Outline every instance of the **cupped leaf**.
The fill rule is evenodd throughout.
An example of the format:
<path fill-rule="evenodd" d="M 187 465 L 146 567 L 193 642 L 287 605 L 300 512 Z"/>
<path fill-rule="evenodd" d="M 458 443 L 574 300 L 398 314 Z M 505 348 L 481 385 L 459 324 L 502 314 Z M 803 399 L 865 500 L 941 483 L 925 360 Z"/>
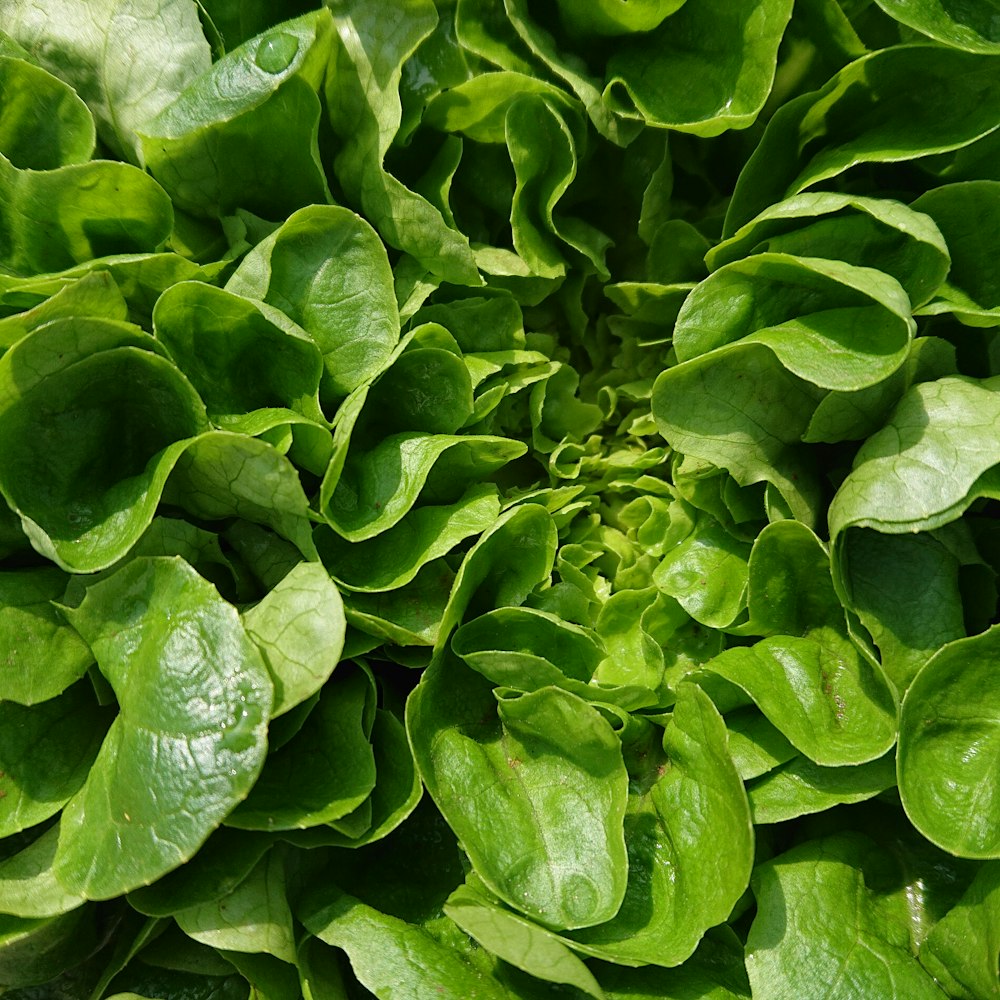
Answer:
<path fill-rule="evenodd" d="M 488 887 L 509 905 L 548 926 L 558 928 L 589 926 L 610 919 L 619 910 L 625 891 L 627 863 L 622 825 L 625 811 L 627 778 L 618 737 L 601 713 L 574 696 L 551 687 L 523 695 L 494 695 L 488 682 L 447 654 L 437 657 L 407 702 L 407 729 L 425 785 L 453 829 L 457 832 L 476 870 Z"/>
<path fill-rule="evenodd" d="M 350 455 L 325 513 L 329 523 L 338 534 L 352 542 L 369 540 L 398 524 L 419 500 L 431 506 L 457 502 L 471 484 L 488 476 L 528 450 L 522 442 L 494 436 L 424 434 L 417 432 L 402 432 L 385 438 L 369 451 L 359 455 Z"/>
<path fill-rule="evenodd" d="M 348 591 L 374 593 L 394 590 L 411 582 L 424 566 L 445 555 L 465 539 L 482 534 L 495 523 L 500 513 L 500 503 L 492 484 L 475 484 L 455 504 L 419 507 L 410 511 L 397 525 L 365 541 L 349 541 L 329 529 L 317 532 L 316 541 L 323 562 L 334 579 Z"/>
<path fill-rule="evenodd" d="M 668 548 L 653 574 L 653 581 L 659 590 L 675 599 L 693 619 L 714 628 L 721 628 L 732 624 L 746 606 L 747 560 L 750 553 L 749 544 L 734 537 L 710 516 L 700 514 L 690 533 Z"/>
<path fill-rule="evenodd" d="M 164 499 L 183 508 L 195 517 L 214 520 L 236 516 L 269 528 L 295 545 L 305 558 L 316 559 L 316 552 L 312 540 L 308 503 L 298 471 L 279 450 L 266 441 L 222 430 L 208 432 L 178 448 L 179 453 L 165 488 Z"/>
<path fill-rule="evenodd" d="M 129 904 L 141 913 L 154 917 L 168 917 L 174 913 L 224 898 L 247 878 L 273 844 L 273 838 L 263 834 L 232 830 L 226 827 L 219 827 L 191 860 L 150 885 L 133 890 L 128 895 Z"/>
<path fill-rule="evenodd" d="M 905 361 L 914 325 L 910 315 L 910 304 L 901 286 L 882 272 L 818 258 L 799 258 L 764 252 L 723 267 L 695 287 L 682 306 L 674 330 L 674 346 L 681 363 L 733 342 L 760 343 L 770 348 L 789 371 L 815 385 L 841 391 L 862 389 L 890 376 Z"/>
<path fill-rule="evenodd" d="M 59 841 L 59 824 L 52 826 L 18 852 L 0 862 L 0 912 L 27 918 L 44 918 L 66 913 L 81 906 L 86 898 L 82 891 L 69 891 L 56 879 L 53 868 Z"/>
<path fill-rule="evenodd" d="M 820 629 L 806 637 L 778 636 L 765 639 L 753 646 L 730 648 L 709 662 L 706 669 L 721 676 L 747 693 L 771 722 L 801 752 L 818 764 L 832 766 L 860 764 L 881 757 L 896 740 L 896 706 L 894 694 L 879 670 L 856 649 L 848 638 L 831 629 Z"/>
<path fill-rule="evenodd" d="M 623 964 L 651 963 L 666 966 L 678 966 L 691 956 L 707 929 L 725 920 L 748 886 L 754 855 L 754 839 L 746 793 L 728 751 L 725 724 L 706 694 L 692 684 L 680 685 L 675 706 L 662 738 L 666 759 L 657 769 L 658 775 L 649 788 L 631 794 L 625 822 L 629 882 L 621 909 L 612 921 L 567 935 L 567 941 L 585 953 Z"/>
<path fill-rule="evenodd" d="M 153 315 L 154 334 L 198 391 L 214 421 L 219 422 L 230 416 L 270 407 L 285 407 L 314 419 L 323 420 L 316 398 L 323 369 L 320 351 L 307 334 L 275 309 L 201 282 L 181 282 L 168 288 L 157 301 Z"/>
<path fill-rule="evenodd" d="M 129 164 L 101 160 L 66 165 L 47 171 L 20 170 L 0 154 L 0 229 L 6 234 L 0 253 L 0 268 L 9 273 L 28 276 L 67 269 L 99 257 L 160 250 L 174 227 L 174 212 L 168 196 L 155 180 Z"/>
<path fill-rule="evenodd" d="M 135 131 L 166 107 L 185 87 L 211 66 L 210 49 L 199 22 L 197 5 L 187 0 L 98 0 L 82 9 L 71 0 L 6 0 L 0 8 L 5 31 L 28 50 L 45 68 L 71 85 L 93 110 L 102 140 L 119 155 L 139 164 L 139 144 Z"/>
<path fill-rule="evenodd" d="M 548 666 L 551 672 L 586 683 L 590 680 L 599 662 L 603 659 L 604 651 L 597 636 L 589 630 L 563 621 L 556 616 L 529 608 L 502 608 L 479 616 L 460 628 L 452 638 L 451 649 L 474 668 L 497 684 L 523 689 L 514 680 L 528 680 L 533 670 L 540 672 Z M 521 657 L 525 662 L 519 667 Z"/>
<path fill-rule="evenodd" d="M 949 268 L 950 249 L 934 219 L 917 203 L 912 207 L 887 199 L 826 192 L 805 192 L 767 208 L 727 239 L 711 248 L 705 255 L 706 262 L 713 271 L 751 254 L 770 252 L 813 258 L 829 258 L 862 267 L 875 268 L 895 278 L 903 288 L 914 306 L 921 304 L 931 297 L 945 279 Z"/>
<path fill-rule="evenodd" d="M 561 18 L 569 31 L 580 34 L 619 35 L 652 30 L 684 4 L 685 0 L 584 0 L 575 4 L 570 0 L 557 0 Z"/>
<path fill-rule="evenodd" d="M 811 457 L 800 443 L 824 391 L 789 372 L 767 346 L 752 343 L 732 345 L 665 370 L 653 386 L 652 411 L 661 434 L 675 450 L 724 468 L 743 487 L 764 481 L 775 486 L 795 517 L 810 525 L 816 522 L 819 505 L 819 490 Z"/>
<path fill-rule="evenodd" d="M 566 273 L 567 265 L 564 246 L 582 255 L 599 274 L 608 275 L 603 258 L 611 239 L 584 220 L 555 211 L 577 174 L 578 140 L 574 134 L 575 121 L 542 97 L 522 97 L 512 104 L 505 118 L 506 140 L 516 179 L 510 210 L 510 222 L 514 248 L 535 275 L 546 278 L 558 278 Z"/>
<path fill-rule="evenodd" d="M 0 152 L 18 169 L 48 170 L 89 160 L 94 150 L 95 138 L 94 120 L 87 107 L 72 88 L 43 69 L 23 60 L 2 55 L 0 59 L 0 102 L 5 110 L 0 125 Z"/>
<path fill-rule="evenodd" d="M 860 164 L 900 162 L 960 148 L 995 130 L 998 124 L 991 110 L 1000 92 L 1000 69 L 992 58 L 931 45 L 894 45 L 866 55 L 843 68 L 820 89 L 785 103 L 769 122 L 762 139 L 741 172 L 727 214 L 724 233 L 727 238 L 769 206 Z M 915 78 L 924 82 L 919 91 L 909 84 Z"/>
<path fill-rule="evenodd" d="M 769 1000 L 794 996 L 803 1000 L 854 1000 L 860 989 L 874 996 L 912 1000 L 943 1000 L 946 995 L 912 955 L 910 900 L 893 861 L 862 833 L 846 833 L 803 844 L 756 869 L 753 886 L 759 908 L 747 940 L 746 963 L 754 998 Z"/>
<path fill-rule="evenodd" d="M 1000 858 L 1000 803 L 992 776 L 1000 727 L 1000 690 L 993 667 L 1000 644 L 1000 629 L 994 627 L 985 633 L 948 643 L 921 668 L 903 700 L 900 721 L 898 768 L 900 794 L 906 814 L 925 837 L 945 850 L 965 858 Z"/>
<path fill-rule="evenodd" d="M 780 42 L 793 9 L 789 1 L 765 2 L 758 0 L 712 0 L 701 3 L 686 3 L 654 30 L 643 29 L 620 40 L 608 61 L 603 102 L 617 114 L 640 119 L 653 126 L 691 132 L 698 135 L 715 136 L 728 129 L 749 127 L 763 107 L 773 82 Z"/>
<path fill-rule="evenodd" d="M 46 325 L 25 338 L 0 359 L 0 409 L 3 415 L 0 443 L 0 486 L 12 508 L 20 514 L 34 543 L 62 564 L 83 571 L 105 568 L 123 555 L 151 521 L 160 489 L 185 440 L 208 428 L 202 402 L 184 377 L 158 353 L 157 344 L 135 328 L 109 321 L 68 319 Z"/>
<path fill-rule="evenodd" d="M 931 533 L 883 534 L 879 531 L 865 528 L 848 530 L 841 544 L 838 583 L 843 592 L 846 604 L 867 629 L 879 651 L 882 669 L 902 694 L 923 665 L 943 645 L 966 635 L 959 560 L 949 547 Z M 921 587 L 913 587 L 914 580 L 922 581 Z"/>
<path fill-rule="evenodd" d="M 271 682 L 257 649 L 242 628 L 236 610 L 187 564 L 177 558 L 139 558 L 90 588 L 81 606 L 65 613 L 94 650 L 102 672 L 115 691 L 121 710 L 106 738 L 86 782 L 63 810 L 53 870 L 58 881 L 70 891 L 107 899 L 151 882 L 189 859 L 249 790 L 263 764 L 272 697 Z"/>
<path fill-rule="evenodd" d="M 914 201 L 913 208 L 932 217 L 947 241 L 952 263 L 947 282 L 939 289 L 937 298 L 925 308 L 930 313 L 953 312 L 960 321 L 973 326 L 1000 326 L 1000 286 L 987 262 L 992 252 L 994 221 L 1000 217 L 1000 182 L 985 180 L 943 185 L 933 189 Z"/>
<path fill-rule="evenodd" d="M 83 675 L 95 658 L 76 631 L 68 627 L 52 603 L 62 597 L 67 585 L 67 576 L 59 570 L 50 568 L 0 573 L 0 706 L 5 702 L 32 705 L 49 700 L 65 690 Z"/>
<path fill-rule="evenodd" d="M 506 113 L 515 100 L 528 94 L 543 96 L 556 103 L 568 106 L 571 100 L 563 90 L 543 79 L 512 71 L 500 71 L 480 74 L 435 96 L 429 103 L 424 114 L 423 122 L 444 132 L 459 132 L 478 142 L 503 143 L 506 137 L 505 123 Z"/>
<path fill-rule="evenodd" d="M 225 285 L 229 292 L 263 301 L 280 310 L 312 336 L 324 357 L 323 402 L 336 401 L 372 378 L 389 359 L 399 339 L 399 317 L 386 250 L 370 225 L 352 212 L 335 206 L 309 206 L 291 215 L 284 224 L 247 255 Z"/>
<path fill-rule="evenodd" d="M 298 208 L 327 201 L 329 195 L 319 156 L 317 136 L 321 112 L 318 94 L 329 57 L 332 29 L 329 11 L 325 7 L 262 33 L 226 55 L 195 79 L 167 106 L 138 125 L 144 164 L 169 192 L 178 206 L 195 215 L 213 217 L 230 215 L 239 207 L 270 219 L 280 219 Z M 268 155 L 273 143 L 281 142 L 282 157 Z"/>
<path fill-rule="evenodd" d="M 11 314 L 0 320 L 0 347 L 9 347 L 40 326 L 57 319 L 81 316 L 103 318 L 125 322 L 128 318 L 128 308 L 120 289 L 108 272 L 95 270 L 76 278 L 69 279 L 50 295 L 36 305 Z"/>
<path fill-rule="evenodd" d="M 896 763 L 891 753 L 876 760 L 855 766 L 823 767 L 800 755 L 749 783 L 747 791 L 754 824 L 781 823 L 802 816 L 823 811 L 839 804 L 862 802 L 894 787 L 896 783 Z"/>
<path fill-rule="evenodd" d="M 372 725 L 373 695 L 371 678 L 363 671 L 342 669 L 324 687 L 319 702 L 296 735 L 286 744 L 269 756 L 261 774 L 248 796 L 227 819 L 227 824 L 242 829 L 271 830 L 303 829 L 342 819 L 363 803 L 376 785 L 376 765 L 369 737 Z"/>
<path fill-rule="evenodd" d="M 243 614 L 244 629 L 260 650 L 274 685 L 273 717 L 279 716 L 312 696 L 326 683 L 340 659 L 346 625 L 340 594 L 321 564 L 304 562 L 297 565 L 256 605 Z"/>

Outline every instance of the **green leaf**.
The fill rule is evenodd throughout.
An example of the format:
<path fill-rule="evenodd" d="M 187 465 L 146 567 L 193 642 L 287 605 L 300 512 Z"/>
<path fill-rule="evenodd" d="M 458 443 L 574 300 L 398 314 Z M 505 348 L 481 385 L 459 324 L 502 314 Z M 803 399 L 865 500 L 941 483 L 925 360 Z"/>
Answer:
<path fill-rule="evenodd" d="M 12 508 L 19 513 L 33 544 L 62 565 L 81 571 L 103 569 L 124 555 L 151 521 L 162 486 L 187 438 L 208 428 L 203 405 L 185 378 L 160 355 L 157 343 L 136 328 L 108 320 L 66 319 L 50 323 L 26 337 L 0 359 L 0 457 L 0 487 Z"/>
<path fill-rule="evenodd" d="M 668 549 L 653 573 L 653 581 L 660 591 L 674 598 L 693 619 L 714 628 L 731 625 L 746 605 L 747 567 L 750 545 L 735 538 L 711 517 L 700 514 L 691 533 Z"/>
<path fill-rule="evenodd" d="M 226 55 L 195 79 L 168 105 L 138 124 L 143 159 L 150 172 L 162 183 L 180 209 L 202 217 L 230 216 L 238 207 L 277 221 L 299 208 L 330 199 L 318 152 L 318 133 L 321 111 L 318 93 L 329 57 L 332 28 L 329 12 L 324 8 L 266 31 Z M 280 142 L 284 151 L 280 160 L 267 155 L 273 142 Z"/>
<path fill-rule="evenodd" d="M 309 698 L 325 684 L 339 661 L 343 646 L 346 623 L 340 595 L 323 567 L 315 563 L 299 563 L 255 606 L 243 614 L 246 632 L 258 647 L 271 676 L 275 694 L 272 717 L 280 715 Z"/>
<path fill-rule="evenodd" d="M 420 500 L 433 507 L 457 502 L 469 486 L 524 454 L 527 449 L 523 443 L 496 436 L 428 434 L 416 432 L 403 432 L 391 435 L 360 455 L 350 454 L 326 511 L 327 520 L 337 533 L 351 542 L 366 541 L 397 525 Z"/>
<path fill-rule="evenodd" d="M 573 933 L 566 939 L 586 953 L 624 964 L 650 963 L 675 967 L 690 957 L 707 929 L 725 920 L 748 886 L 754 853 L 754 839 L 746 793 L 727 749 L 725 724 L 706 694 L 692 684 L 679 686 L 676 706 L 663 734 L 664 763 L 657 768 L 658 776 L 649 788 L 631 794 L 625 824 L 629 882 L 620 912 L 608 923 Z"/>
<path fill-rule="evenodd" d="M 867 837 L 855 832 L 808 842 L 757 868 L 753 879 L 758 911 L 747 940 L 747 968 L 755 1000 L 772 1000 L 794 997 L 804 1000 L 853 1000 L 860 995 L 900 1000 L 942 1000 L 946 995 L 911 954 L 910 913 L 905 887 L 896 885 L 892 864 Z"/>
<path fill-rule="evenodd" d="M 856 266 L 879 269 L 897 280 L 915 306 L 927 301 L 943 282 L 948 272 L 950 244 L 946 244 L 934 219 L 928 219 L 919 199 L 915 204 L 916 210 L 886 198 L 873 198 L 825 192 L 804 192 L 765 209 L 728 238 L 710 249 L 705 256 L 706 262 L 713 271 L 751 254 L 770 252 L 806 257 L 839 260 Z"/>
<path fill-rule="evenodd" d="M 367 799 L 376 783 L 376 765 L 369 737 L 372 725 L 373 701 L 372 680 L 364 671 L 341 668 L 324 687 L 320 700 L 296 735 L 286 744 L 269 756 L 261 774 L 248 796 L 227 819 L 227 824 L 241 829 L 272 830 L 303 829 L 343 819 Z"/>
<path fill-rule="evenodd" d="M 855 766 L 822 767 L 802 755 L 782 764 L 748 784 L 747 793 L 755 824 L 781 823 L 801 816 L 823 811 L 839 804 L 863 802 L 896 785 L 896 768 L 894 755 L 888 754 L 876 760 Z"/>
<path fill-rule="evenodd" d="M 931 929 L 919 952 L 919 960 L 951 996 L 965 1000 L 994 996 L 1000 991 L 997 968 L 1000 945 L 997 934 L 1000 899 L 1000 864 L 988 863 L 981 866 L 971 884 L 957 904 Z"/>
<path fill-rule="evenodd" d="M 910 3 L 899 0 L 877 0 L 879 7 L 898 21 L 932 38 L 965 51 L 994 54 L 1000 51 L 1000 28 L 997 24 L 995 14 L 989 5 L 951 3 L 946 0 L 916 0 Z"/>
<path fill-rule="evenodd" d="M 622 39 L 608 61 L 603 100 L 614 113 L 643 120 L 650 125 L 714 137 L 727 129 L 745 128 L 754 122 L 771 90 L 780 41 L 793 10 L 789 0 L 766 2 L 759 0 L 713 0 L 700 3 L 688 2 L 653 30 L 643 28 Z"/>
<path fill-rule="evenodd" d="M 1000 290 L 992 270 L 984 263 L 991 253 L 992 221 L 1000 216 L 1000 183 L 986 180 L 946 185 L 935 188 L 914 201 L 914 208 L 932 217 L 947 241 L 952 263 L 946 284 L 939 289 L 937 299 L 926 307 L 928 313 L 953 312 L 961 322 L 974 326 L 994 326 L 1000 324 Z"/>
<path fill-rule="evenodd" d="M 81 906 L 85 900 L 83 892 L 69 891 L 56 879 L 53 868 L 59 841 L 59 825 L 54 825 L 18 852 L 0 862 L 0 912 L 27 918 L 40 918 L 60 915 Z"/>
<path fill-rule="evenodd" d="M 553 933 L 523 917 L 494 904 L 485 892 L 464 885 L 453 892 L 444 906 L 444 912 L 484 948 L 505 961 L 544 981 L 570 986 L 600 1000 L 604 1000 L 604 993 L 586 965 Z"/>
<path fill-rule="evenodd" d="M 542 97 L 522 97 L 512 104 L 505 118 L 506 141 L 517 180 L 509 213 L 514 248 L 535 275 L 545 278 L 559 278 L 568 270 L 562 244 L 583 255 L 600 276 L 608 275 L 603 256 L 611 241 L 607 236 L 579 218 L 566 216 L 564 210 L 557 217 L 555 208 L 567 193 L 577 173 L 577 139 L 574 134 L 580 127 Z"/>
<path fill-rule="evenodd" d="M 461 840 L 480 878 L 505 902 L 542 923 L 555 928 L 578 927 L 603 922 L 616 914 L 624 894 L 627 865 L 622 824 L 625 810 L 627 777 L 617 736 L 601 713 L 574 696 L 551 687 L 522 695 L 494 693 L 487 682 L 445 654 L 426 671 L 407 704 L 407 730 L 427 789 Z"/>
<path fill-rule="evenodd" d="M 71 0 L 4 0 L 0 8 L 5 31 L 31 52 L 41 65 L 70 84 L 90 107 L 96 118 L 101 139 L 117 154 L 136 163 L 141 162 L 136 131 L 157 114 L 211 64 L 210 51 L 199 22 L 197 5 L 189 0 L 97 0 L 82 10 Z"/>
<path fill-rule="evenodd" d="M 318 529 L 316 540 L 321 557 L 335 580 L 347 590 L 368 593 L 394 590 L 411 582 L 424 566 L 445 555 L 466 539 L 480 535 L 495 523 L 500 513 L 500 506 L 493 485 L 477 484 L 470 487 L 456 503 L 448 505 L 419 507 L 411 510 L 398 524 L 365 541 L 348 541 L 330 529 Z"/>
<path fill-rule="evenodd" d="M 265 834 L 232 830 L 221 826 L 210 837 L 194 857 L 184 865 L 167 874 L 153 884 L 135 889 L 128 894 L 128 902 L 136 911 L 155 917 L 167 917 L 177 912 L 221 899 L 230 893 L 247 878 L 273 844 L 273 839 Z"/>
<path fill-rule="evenodd" d="M 1000 461 L 1000 449 L 988 430 L 1000 412 L 1000 397 L 993 379 L 981 381 L 956 377 L 915 385 L 900 402 L 886 427 L 867 440 L 856 456 L 854 466 L 831 503 L 829 511 L 830 536 L 836 543 L 848 528 L 869 528 L 892 534 L 932 530 L 957 518 L 977 497 L 992 489 L 989 473 Z"/>
<path fill-rule="evenodd" d="M 298 472 L 288 459 L 269 443 L 240 434 L 223 431 L 210 431 L 188 442 L 178 456 L 165 488 L 164 499 L 182 507 L 197 518 L 216 519 L 236 516 L 267 527 L 294 544 L 305 557 L 315 559 L 316 554 L 312 539 L 308 504 Z"/>
<path fill-rule="evenodd" d="M 307 334 L 275 309 L 200 282 L 181 282 L 168 288 L 158 299 L 153 314 L 154 333 L 203 399 L 215 423 L 224 423 L 227 417 L 265 408 L 284 407 L 316 420 L 323 421 L 317 398 L 322 370 L 321 352 Z"/>
<path fill-rule="evenodd" d="M 794 516 L 809 525 L 817 521 L 819 498 L 811 457 L 800 443 L 813 413 L 825 392 L 791 373 L 766 346 L 752 343 L 732 345 L 665 370 L 657 379 L 653 387 L 652 410 L 661 434 L 675 450 L 725 469 L 742 487 L 765 481 L 774 485 Z"/>
<path fill-rule="evenodd" d="M 108 579 L 92 586 L 80 607 L 65 612 L 93 649 L 102 672 L 115 690 L 121 709 L 106 738 L 85 784 L 64 809 L 53 870 L 63 886 L 94 898 L 109 898 L 152 881 L 188 860 L 249 790 L 263 763 L 272 697 L 271 684 L 259 654 L 241 626 L 236 611 L 182 560 L 167 558 L 133 560 Z"/>
<path fill-rule="evenodd" d="M 399 340 L 399 317 L 388 259 L 383 245 L 372 227 L 357 215 L 340 207 L 315 205 L 292 214 L 282 226 L 249 253 L 226 283 L 226 290 L 245 297 L 260 300 L 280 310 L 312 336 L 325 360 L 321 390 L 324 403 L 332 403 L 371 379 L 389 359 Z"/>
<path fill-rule="evenodd" d="M 931 45 L 894 45 L 866 55 L 843 68 L 820 89 L 785 102 L 769 122 L 765 134 L 742 170 L 727 214 L 724 235 L 728 237 L 770 205 L 838 175 L 855 166 L 867 163 L 895 163 L 964 147 L 994 130 L 998 125 L 990 110 L 1000 89 L 1000 75 L 993 59 Z M 914 78 L 924 81 L 919 91 L 908 85 Z"/>
<path fill-rule="evenodd" d="M 970 858 L 1000 858 L 1000 799 L 996 798 L 991 774 L 993 746 L 1000 731 L 1000 693 L 992 666 L 1000 638 L 1000 630 L 995 627 L 985 633 L 946 644 L 920 670 L 903 699 L 900 720 L 898 768 L 900 794 L 908 817 L 926 838 L 951 853 Z"/>
<path fill-rule="evenodd" d="M 3 120 L 0 124 L 0 151 L 17 169 L 48 170 L 89 160 L 94 150 L 95 126 L 89 110 L 73 89 L 46 71 L 23 60 L 3 55 L 0 59 L 0 95 L 4 108 Z"/>
<path fill-rule="evenodd" d="M 7 273 L 26 276 L 63 270 L 99 257 L 160 250 L 174 226 L 173 209 L 165 191 L 148 175 L 128 164 L 101 160 L 70 164 L 46 171 L 20 170 L 0 154 L 0 230 L 6 234 L 0 256 L 0 268 Z"/>
<path fill-rule="evenodd" d="M 67 626 L 51 602 L 62 597 L 67 581 L 66 574 L 52 568 L 0 572 L 0 700 L 29 705 L 47 701 L 65 690 L 83 675 L 94 659 L 90 650 L 77 633 Z"/>
<path fill-rule="evenodd" d="M 362 0 L 348 0 L 334 8 L 334 25 L 340 41 L 334 48 L 326 84 L 326 97 L 333 129 L 343 143 L 334 164 L 338 179 L 351 199 L 374 224 L 386 243 L 413 256 L 435 276 L 457 284 L 478 285 L 481 281 L 467 237 L 448 226 L 439 211 L 386 170 L 383 162 L 402 119 L 399 89 L 402 66 L 434 28 L 439 18 L 431 0 L 394 0 L 375 9 Z"/>
<path fill-rule="evenodd" d="M 723 267 L 695 287 L 682 306 L 675 326 L 674 343 L 679 362 L 687 361 L 730 343 L 760 343 L 770 348 L 789 371 L 819 387 L 844 391 L 862 389 L 888 377 L 905 362 L 914 326 L 907 297 L 898 284 L 881 272 L 817 258 L 798 258 L 764 252 Z"/>
<path fill-rule="evenodd" d="M 847 638 L 829 629 L 816 631 L 808 637 L 778 636 L 765 639 L 753 646 L 730 648 L 709 662 L 707 670 L 722 677 L 747 693 L 770 721 L 802 753 L 820 765 L 831 766 L 865 763 L 883 755 L 896 740 L 896 707 L 894 695 L 877 668 L 868 662 Z"/>
<path fill-rule="evenodd" d="M 0 701 L 0 836 L 4 837 L 36 825 L 56 814 L 84 782 L 97 754 L 110 718 L 96 705 L 89 684 L 79 682 L 54 699 L 27 708 L 10 701 Z"/>
<path fill-rule="evenodd" d="M 882 669 L 900 692 L 905 692 L 921 667 L 941 646 L 966 635 L 962 597 L 959 586 L 960 568 L 957 557 L 930 533 L 888 535 L 866 528 L 847 531 L 839 549 L 843 576 L 839 581 L 848 605 L 868 631 L 879 650 Z M 913 587 L 913 580 L 923 581 L 920 587 Z"/>
<path fill-rule="evenodd" d="M 295 963 L 295 946 L 291 912 L 286 896 L 284 868 L 281 851 L 272 850 L 262 858 L 246 878 L 228 893 L 216 900 L 177 911 L 174 917 L 181 929 L 193 939 L 214 948 L 253 953 L 264 952 L 291 963 Z"/>
<path fill-rule="evenodd" d="M 380 1000 L 391 1000 L 395 997 L 434 995 L 446 1000 L 510 1000 L 511 994 L 490 977 L 482 973 L 451 948 L 438 942 L 422 928 L 381 912 L 346 894 L 338 894 L 325 906 L 305 912 L 302 919 L 307 929 L 321 940 L 346 951 L 358 980 Z"/>

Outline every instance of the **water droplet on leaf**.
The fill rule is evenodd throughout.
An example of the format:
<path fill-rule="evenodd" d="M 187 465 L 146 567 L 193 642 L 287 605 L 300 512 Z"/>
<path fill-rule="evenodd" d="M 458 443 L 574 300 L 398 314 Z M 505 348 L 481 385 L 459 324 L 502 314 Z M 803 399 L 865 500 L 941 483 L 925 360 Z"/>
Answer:
<path fill-rule="evenodd" d="M 291 35 L 281 32 L 277 32 L 263 41 L 258 48 L 255 59 L 256 65 L 262 70 L 268 73 L 277 74 L 287 69 L 297 53 L 299 44 L 298 39 Z"/>

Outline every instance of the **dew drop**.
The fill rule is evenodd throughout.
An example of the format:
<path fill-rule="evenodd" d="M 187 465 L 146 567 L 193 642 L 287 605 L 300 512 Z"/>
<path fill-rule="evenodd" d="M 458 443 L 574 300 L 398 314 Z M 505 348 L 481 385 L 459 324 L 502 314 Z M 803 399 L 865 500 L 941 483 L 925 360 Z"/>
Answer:
<path fill-rule="evenodd" d="M 291 35 L 281 32 L 277 32 L 266 39 L 260 44 L 255 57 L 256 65 L 266 73 L 277 74 L 285 70 L 296 56 L 299 44 L 298 39 Z"/>

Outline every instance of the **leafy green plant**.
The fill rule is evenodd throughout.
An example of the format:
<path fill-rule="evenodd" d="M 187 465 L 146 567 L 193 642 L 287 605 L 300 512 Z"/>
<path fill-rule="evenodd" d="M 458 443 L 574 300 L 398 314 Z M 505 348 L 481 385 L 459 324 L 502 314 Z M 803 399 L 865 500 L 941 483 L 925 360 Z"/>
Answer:
<path fill-rule="evenodd" d="M 7 1000 L 473 1000 L 1000 998 L 1000 689 L 997 684 L 1000 463 L 1000 237 L 1000 39 L 993 5 L 922 0 L 282 0 L 0 0 L 0 994 Z"/>

